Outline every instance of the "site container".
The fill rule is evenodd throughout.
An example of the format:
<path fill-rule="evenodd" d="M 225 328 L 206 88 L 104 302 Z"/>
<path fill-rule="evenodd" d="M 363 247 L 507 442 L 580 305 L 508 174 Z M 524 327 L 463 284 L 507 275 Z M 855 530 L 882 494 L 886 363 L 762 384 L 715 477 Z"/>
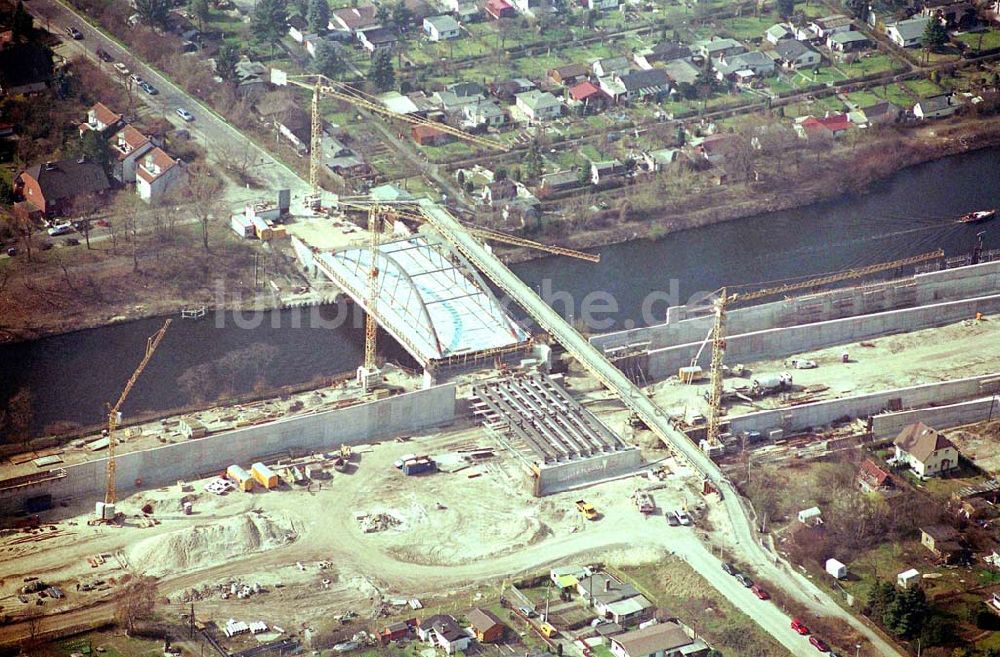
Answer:
<path fill-rule="evenodd" d="M 252 490 L 254 481 L 250 474 L 239 465 L 233 464 L 227 470 L 227 477 L 237 485 L 237 488 L 245 492 L 248 492 Z"/>
<path fill-rule="evenodd" d="M 263 463 L 257 462 L 252 465 L 251 470 L 251 474 L 254 480 L 255 480 L 267 489 L 275 489 L 278 485 L 278 476 L 265 465 Z"/>
<path fill-rule="evenodd" d="M 426 457 L 424 458 L 411 460 L 404 463 L 402 469 L 405 475 L 410 476 L 423 473 L 436 471 L 437 467 L 434 461 Z"/>
<path fill-rule="evenodd" d="M 704 370 L 699 366 L 687 366 L 679 368 L 678 377 L 682 383 L 693 383 L 702 380 L 704 377 Z"/>

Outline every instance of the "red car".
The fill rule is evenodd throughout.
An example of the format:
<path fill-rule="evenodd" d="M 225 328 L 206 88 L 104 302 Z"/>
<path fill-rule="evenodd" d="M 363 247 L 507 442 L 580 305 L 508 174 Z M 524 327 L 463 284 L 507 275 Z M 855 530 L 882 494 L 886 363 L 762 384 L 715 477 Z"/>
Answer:
<path fill-rule="evenodd" d="M 829 646 L 821 639 L 815 636 L 811 636 L 809 639 L 810 644 L 814 646 L 819 652 L 826 653 L 830 650 Z"/>
<path fill-rule="evenodd" d="M 766 600 L 770 599 L 769 593 L 758 585 L 754 585 L 751 589 L 752 593 L 761 600 Z"/>
<path fill-rule="evenodd" d="M 801 635 L 807 635 L 811 632 L 808 627 L 798 619 L 793 619 L 791 622 L 791 628 L 795 631 Z"/>

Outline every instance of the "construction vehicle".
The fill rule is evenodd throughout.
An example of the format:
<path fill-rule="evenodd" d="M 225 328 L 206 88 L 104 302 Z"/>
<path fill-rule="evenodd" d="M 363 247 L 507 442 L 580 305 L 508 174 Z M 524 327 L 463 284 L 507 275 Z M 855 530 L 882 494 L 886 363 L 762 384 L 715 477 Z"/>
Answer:
<path fill-rule="evenodd" d="M 584 500 L 577 500 L 575 504 L 578 511 L 582 516 L 588 520 L 597 520 L 598 514 L 594 506 Z"/>
<path fill-rule="evenodd" d="M 152 336 L 148 338 L 145 353 L 143 358 L 127 382 L 116 404 L 108 410 L 106 434 L 108 441 L 108 453 L 106 471 L 106 494 L 103 502 L 97 502 L 95 506 L 95 517 L 89 524 L 114 522 L 119 515 L 116 511 L 116 492 L 115 431 L 121 420 L 120 410 L 129 393 L 143 371 L 162 340 L 172 320 L 167 319 L 161 329 Z"/>
<path fill-rule="evenodd" d="M 633 499 L 638 510 L 645 515 L 649 515 L 655 512 L 655 504 L 652 497 L 647 491 L 638 490 L 633 493 Z"/>
<path fill-rule="evenodd" d="M 547 638 L 551 638 L 560 634 L 556 628 L 546 621 L 540 624 L 539 629 L 542 634 Z"/>
<path fill-rule="evenodd" d="M 944 254 L 942 249 L 898 260 L 837 272 L 803 281 L 787 283 L 750 292 L 731 292 L 729 288 L 723 287 L 718 291 L 714 305 L 714 323 L 711 330 L 712 352 L 710 372 L 709 407 L 706 438 L 701 442 L 702 449 L 710 455 L 719 454 L 724 448 L 720 438 L 723 394 L 724 358 L 726 347 L 726 313 L 730 305 L 739 302 L 746 302 L 794 291 L 820 287 L 842 281 L 860 278 L 873 274 L 942 258 Z"/>

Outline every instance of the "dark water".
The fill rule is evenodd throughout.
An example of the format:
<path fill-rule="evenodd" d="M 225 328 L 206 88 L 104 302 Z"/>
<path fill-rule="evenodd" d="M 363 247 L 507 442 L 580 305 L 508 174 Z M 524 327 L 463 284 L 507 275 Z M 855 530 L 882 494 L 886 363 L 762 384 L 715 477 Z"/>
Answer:
<path fill-rule="evenodd" d="M 1000 219 L 977 227 L 956 224 L 953 219 L 965 211 L 1000 205 L 1000 149 L 989 149 L 904 170 L 863 197 L 844 198 L 799 209 L 762 215 L 669 236 L 657 242 L 636 242 L 601 248 L 602 260 L 599 265 L 563 258 L 548 258 L 517 265 L 514 270 L 543 294 L 564 316 L 580 319 L 586 301 L 596 311 L 617 305 L 617 312 L 591 312 L 598 331 L 660 321 L 667 306 L 686 302 L 692 295 L 722 286 L 766 282 L 892 260 L 942 247 L 950 256 L 970 251 L 978 231 L 985 231 L 985 248 L 1000 248 Z M 253 385 L 261 365 L 271 357 L 263 377 L 268 386 L 293 385 L 355 369 L 363 357 L 363 332 L 356 318 L 343 322 L 345 308 L 317 308 L 266 313 L 237 322 L 231 314 L 197 321 L 176 319 L 157 353 L 127 400 L 126 413 L 175 408 L 189 402 L 193 394 L 211 400 L 225 387 L 236 388 Z M 146 338 L 162 326 L 162 320 L 152 319 L 57 336 L 28 343 L 0 346 L 0 400 L 7 400 L 16 390 L 27 386 L 33 394 L 36 430 L 59 419 L 91 424 L 99 421 L 105 402 L 113 402 L 143 353 Z M 206 363 L 219 370 L 227 357 L 245 365 L 199 387 L 198 380 L 183 387 L 178 382 L 185 373 Z M 380 340 L 385 357 L 412 365 L 401 348 L 387 339 Z"/>

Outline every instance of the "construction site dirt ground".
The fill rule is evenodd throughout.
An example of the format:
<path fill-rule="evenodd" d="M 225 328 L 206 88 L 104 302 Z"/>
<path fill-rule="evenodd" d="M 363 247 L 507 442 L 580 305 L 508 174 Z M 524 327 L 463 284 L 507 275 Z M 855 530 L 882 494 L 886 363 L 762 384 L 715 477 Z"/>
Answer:
<path fill-rule="evenodd" d="M 627 478 L 540 499 L 532 497 L 523 469 L 506 453 L 456 472 L 407 477 L 391 464 L 406 452 L 437 454 L 471 446 L 493 446 L 480 428 L 467 425 L 447 432 L 356 449 L 352 470 L 302 486 L 283 484 L 278 490 L 215 495 L 202 491 L 207 480 L 192 482 L 194 492 L 182 493 L 177 486 L 141 492 L 119 501 L 119 509 L 128 515 L 124 528 L 87 526 L 94 500 L 80 500 L 45 514 L 59 518 L 48 539 L 23 542 L 24 533 L 8 531 L 0 540 L 1 603 L 5 613 L 19 614 L 27 607 L 15 596 L 25 577 L 37 577 L 66 591 L 66 599 L 47 601 L 46 613 L 90 606 L 108 597 L 109 591 L 78 591 L 76 586 L 123 576 L 123 569 L 161 577 L 161 591 L 174 605 L 197 601 L 200 618 L 221 621 L 235 617 L 293 627 L 351 609 L 368 618 L 384 598 L 439 595 L 571 560 L 616 560 L 622 564 L 652 559 L 675 543 L 696 541 L 692 529 L 669 527 L 661 512 L 689 504 L 700 498 L 681 476 L 670 477 L 653 495 L 661 511 L 648 519 L 640 514 L 629 499 L 634 488 L 652 483 L 646 479 Z M 250 585 L 258 582 L 266 591 L 243 599 L 222 599 L 221 591 L 235 581 Z M 580 496 L 595 504 L 604 517 L 596 522 L 585 522 L 573 505 Z M 382 515 L 384 529 L 365 534 L 356 516 Z M 149 504 L 156 524 L 140 518 L 140 508 Z M 181 499 L 193 500 L 193 515 L 182 514 Z M 103 554 L 106 562 L 94 568 L 87 561 Z"/>
<path fill-rule="evenodd" d="M 808 396 L 811 402 L 993 373 L 1000 369 L 1000 316 L 991 316 L 978 321 L 972 319 L 946 326 L 887 336 L 803 353 L 785 359 L 746 363 L 751 373 L 747 379 L 728 375 L 724 381 L 726 390 L 750 383 L 751 378 L 789 372 L 793 378 L 792 398 Z M 681 384 L 676 376 L 649 386 L 655 401 L 669 414 L 684 417 L 708 412 L 704 396 L 709 386 L 707 378 L 695 385 Z M 755 400 L 755 407 L 743 402 L 727 406 L 730 416 L 781 406 L 780 396 L 775 395 Z M 790 361 L 794 358 L 814 360 L 818 366 L 813 369 L 793 369 Z M 850 359 L 848 363 L 841 362 L 841 356 L 846 351 Z"/>

